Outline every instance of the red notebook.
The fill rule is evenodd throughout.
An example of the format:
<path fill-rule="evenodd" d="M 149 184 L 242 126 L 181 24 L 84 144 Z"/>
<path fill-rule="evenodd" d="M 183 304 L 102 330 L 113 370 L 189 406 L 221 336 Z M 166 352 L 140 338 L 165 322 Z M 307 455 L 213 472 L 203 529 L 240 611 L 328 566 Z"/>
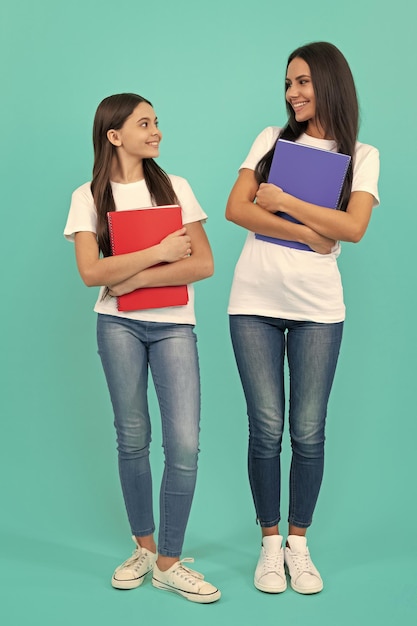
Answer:
<path fill-rule="evenodd" d="M 182 228 L 181 208 L 176 205 L 164 206 L 112 212 L 107 213 L 111 246 L 113 255 L 130 253 L 156 245 L 169 234 Z M 186 285 L 172 286 L 141 288 L 122 296 L 118 297 L 118 311 L 128 311 L 185 305 L 188 301 L 188 290 Z"/>

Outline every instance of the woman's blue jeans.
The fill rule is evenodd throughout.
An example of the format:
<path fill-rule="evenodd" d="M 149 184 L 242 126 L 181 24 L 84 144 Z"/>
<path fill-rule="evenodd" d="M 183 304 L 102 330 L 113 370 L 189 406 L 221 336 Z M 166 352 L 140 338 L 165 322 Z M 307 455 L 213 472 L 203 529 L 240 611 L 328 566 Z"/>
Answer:
<path fill-rule="evenodd" d="M 300 528 L 307 528 L 311 523 L 323 476 L 325 425 L 328 401 L 333 381 L 342 337 L 343 323 L 325 324 L 303 321 L 295 321 L 248 315 L 230 315 L 230 327 L 234 352 L 246 399 L 249 422 L 248 472 L 258 521 L 262 527 L 275 526 L 280 520 L 280 485 L 281 479 L 280 456 L 284 423 L 285 402 L 284 391 L 284 358 L 287 351 L 290 380 L 289 401 L 289 423 L 292 451 L 292 458 L 290 472 L 289 523 Z"/>
<path fill-rule="evenodd" d="M 152 483 L 149 459 L 149 448 L 151 440 L 151 425 L 147 401 L 148 365 L 151 371 L 160 409 L 162 424 L 162 436 L 165 459 L 165 464 L 160 491 L 160 513 L 158 551 L 160 555 L 178 557 L 181 552 L 196 482 L 199 435 L 200 405 L 200 384 L 196 337 L 192 325 L 148 322 L 99 314 L 97 325 L 98 347 L 113 406 L 117 438 L 120 480 L 132 534 L 139 537 L 151 534 L 155 531 L 152 502 Z"/>

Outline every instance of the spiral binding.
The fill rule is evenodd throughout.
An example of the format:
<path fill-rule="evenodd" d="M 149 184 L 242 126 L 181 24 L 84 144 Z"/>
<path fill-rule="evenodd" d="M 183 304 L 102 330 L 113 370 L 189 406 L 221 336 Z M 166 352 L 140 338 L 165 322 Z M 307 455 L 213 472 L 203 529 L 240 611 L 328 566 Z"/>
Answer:
<path fill-rule="evenodd" d="M 107 215 L 108 224 L 109 230 L 109 234 L 111 249 L 113 257 L 115 253 L 114 246 L 114 235 L 112 221 L 112 213 L 114 212 L 108 212 Z"/>

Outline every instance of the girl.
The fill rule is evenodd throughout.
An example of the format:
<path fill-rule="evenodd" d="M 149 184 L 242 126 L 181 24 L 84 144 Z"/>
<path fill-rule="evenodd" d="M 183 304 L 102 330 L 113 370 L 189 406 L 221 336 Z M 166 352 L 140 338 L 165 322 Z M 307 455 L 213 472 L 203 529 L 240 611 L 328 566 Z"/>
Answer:
<path fill-rule="evenodd" d="M 111 96 L 103 100 L 96 111 L 93 130 L 94 156 L 93 180 L 74 191 L 64 235 L 75 243 L 76 260 L 81 277 L 87 286 L 102 286 L 94 309 L 98 314 L 97 331 L 98 347 L 113 406 L 117 437 L 120 480 L 135 547 L 133 555 L 116 569 L 112 578 L 113 588 L 130 589 L 140 586 L 146 575 L 153 571 L 152 583 L 155 587 L 175 592 L 194 602 L 210 603 L 220 599 L 220 590 L 204 580 L 202 575 L 186 567 L 180 557 L 195 486 L 197 467 L 200 403 L 199 367 L 194 329 L 193 282 L 211 276 L 213 272 L 212 252 L 202 225 L 206 217 L 186 180 L 176 176 L 169 176 L 155 163 L 162 135 L 151 102 L 137 95 L 126 93 Z M 106 212 L 141 208 L 164 204 L 181 204 L 184 227 L 163 239 L 159 244 L 138 252 L 111 257 Z M 160 492 L 160 511 L 158 551 L 155 543 L 149 451 L 151 428 L 147 399 L 148 364 L 152 373 L 161 412 L 165 465 Z M 183 306 L 125 312 L 118 311 L 115 297 L 142 287 L 153 287 L 188 284 L 189 303 Z"/>
<path fill-rule="evenodd" d="M 250 231 L 235 270 L 229 305 L 231 335 L 235 355 L 246 399 L 249 421 L 248 471 L 256 512 L 262 531 L 262 545 L 254 579 L 255 586 L 264 592 L 279 593 L 286 589 L 285 560 L 293 589 L 303 595 L 322 591 L 323 582 L 310 557 L 305 535 L 311 523 L 322 479 L 326 412 L 340 347 L 345 310 L 337 261 L 340 251 L 339 240 L 358 242 L 366 231 L 373 207 L 378 205 L 379 154 L 375 148 L 358 142 L 358 105 L 353 78 L 346 60 L 336 47 L 326 42 L 316 42 L 296 49 L 288 59 L 285 86 L 286 104 L 289 118 L 284 128 L 268 127 L 258 136 L 241 168 L 227 204 L 226 218 Z M 353 166 L 349 170 L 342 190 L 340 210 L 331 210 L 302 201 L 271 184 L 266 183 L 277 137 L 323 149 L 351 155 Z M 280 520 L 280 456 L 284 417 L 284 356 L 286 350 L 290 375 L 289 419 L 292 453 L 290 475 L 289 532 L 284 550 L 278 524 Z M 256 239 L 254 233 L 307 244 L 313 251 L 300 250 Z M 302 223 L 297 224 L 273 214 L 281 210 Z"/>

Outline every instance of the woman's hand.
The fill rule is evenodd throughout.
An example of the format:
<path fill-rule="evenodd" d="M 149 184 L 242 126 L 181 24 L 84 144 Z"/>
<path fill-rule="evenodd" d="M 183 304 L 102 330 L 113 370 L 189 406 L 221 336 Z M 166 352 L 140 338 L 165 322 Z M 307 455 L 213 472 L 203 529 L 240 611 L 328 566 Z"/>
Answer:
<path fill-rule="evenodd" d="M 291 200 L 293 197 L 286 193 L 281 188 L 269 183 L 262 183 L 259 188 L 256 194 L 256 202 L 260 207 L 269 212 L 274 213 L 281 211 L 285 212 L 291 205 Z M 305 231 L 304 235 L 306 244 L 316 252 L 323 255 L 330 254 L 336 243 L 334 239 L 323 236 L 317 232 L 308 227 L 304 227 Z"/>
<path fill-rule="evenodd" d="M 356 191 L 351 193 L 348 205 L 346 211 L 336 210 L 318 206 L 309 203 L 298 199 L 288 194 L 284 194 L 283 208 L 280 209 L 307 226 L 326 237 L 337 240 L 356 243 L 360 241 L 366 231 L 371 215 L 373 205 L 375 200 L 372 194 L 364 191 Z"/>
<path fill-rule="evenodd" d="M 159 244 L 162 260 L 168 263 L 174 262 L 184 258 L 191 254 L 191 239 L 189 235 L 187 235 L 187 229 L 184 227 L 172 233 L 163 239 Z"/>
<path fill-rule="evenodd" d="M 272 213 L 276 213 L 278 211 L 282 211 L 284 210 L 282 205 L 284 200 L 285 192 L 279 187 L 270 183 L 261 183 L 258 190 L 256 194 L 256 203 L 262 208 Z"/>
<path fill-rule="evenodd" d="M 304 242 L 315 252 L 323 255 L 330 254 L 332 250 L 336 243 L 336 241 L 323 236 L 311 229 L 305 226 L 306 232 Z"/>

